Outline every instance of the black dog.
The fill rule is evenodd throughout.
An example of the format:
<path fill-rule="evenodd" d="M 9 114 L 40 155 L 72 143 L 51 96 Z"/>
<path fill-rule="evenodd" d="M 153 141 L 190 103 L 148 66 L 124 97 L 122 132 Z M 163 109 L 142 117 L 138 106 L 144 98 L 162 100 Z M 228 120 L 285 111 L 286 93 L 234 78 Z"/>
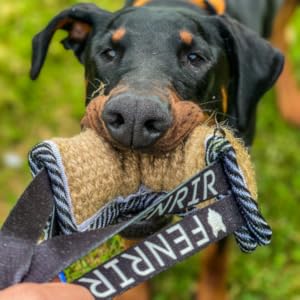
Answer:
<path fill-rule="evenodd" d="M 266 37 L 270 32 L 270 20 L 274 17 L 277 6 L 276 1 L 251 0 L 247 1 L 228 1 L 227 14 L 223 14 L 224 1 L 137 0 L 130 0 L 122 10 L 112 13 L 102 10 L 92 4 L 80 4 L 64 11 L 54 18 L 45 29 L 33 39 L 33 61 L 31 75 L 33 79 L 37 78 L 44 62 L 51 39 L 57 29 L 67 30 L 69 34 L 62 42 L 66 49 L 72 49 L 79 60 L 84 66 L 87 85 L 86 100 L 87 104 L 96 95 L 95 86 L 104 83 L 104 94 L 107 98 L 102 111 L 102 126 L 106 137 L 118 147 L 130 147 L 138 150 L 156 152 L 163 151 L 173 147 L 183 139 L 185 135 L 193 126 L 192 110 L 188 119 L 182 120 L 178 111 L 178 103 L 193 101 L 208 116 L 215 112 L 219 120 L 226 120 L 250 146 L 254 135 L 256 108 L 259 99 L 275 82 L 283 69 L 283 56 L 255 32 L 247 28 L 229 16 L 230 14 Z M 223 299 L 224 293 L 217 290 L 222 288 L 216 278 L 211 293 L 202 294 L 213 299 Z M 273 9 L 269 9 L 269 14 L 264 14 L 262 4 L 274 3 Z M 222 254 L 218 250 L 214 255 L 214 261 L 219 261 Z M 222 268 L 209 275 L 222 277 Z M 249 18 L 253 10 L 257 17 Z M 219 265 L 225 265 L 223 260 Z"/>
<path fill-rule="evenodd" d="M 143 7 L 133 7 L 129 5 L 115 14 L 104 11 L 91 4 L 78 5 L 63 12 L 53 19 L 46 29 L 36 36 L 33 42 L 33 65 L 31 74 L 32 78 L 36 78 L 43 64 L 51 38 L 57 28 L 68 30 L 69 36 L 62 42 L 67 49 L 72 49 L 85 68 L 85 74 L 87 82 L 87 99 L 91 99 L 98 81 L 104 82 L 106 95 L 119 84 L 127 86 L 128 90 L 116 99 L 110 99 L 110 103 L 104 115 L 107 126 L 113 138 L 126 146 L 137 148 L 149 147 L 159 139 L 172 124 L 172 111 L 168 105 L 168 99 L 158 95 L 153 91 L 158 90 L 164 91 L 172 89 L 181 100 L 193 100 L 200 105 L 204 102 L 203 109 L 222 112 L 228 116 L 230 123 L 250 145 L 254 132 L 256 104 L 261 97 L 274 83 L 282 70 L 283 57 L 264 40 L 254 33 L 227 16 L 212 15 L 212 9 L 203 9 L 185 1 L 152 1 Z M 226 103 L 224 90 L 230 102 Z M 127 108 L 133 105 L 138 107 L 131 110 Z M 147 102 L 147 112 L 143 107 Z"/>

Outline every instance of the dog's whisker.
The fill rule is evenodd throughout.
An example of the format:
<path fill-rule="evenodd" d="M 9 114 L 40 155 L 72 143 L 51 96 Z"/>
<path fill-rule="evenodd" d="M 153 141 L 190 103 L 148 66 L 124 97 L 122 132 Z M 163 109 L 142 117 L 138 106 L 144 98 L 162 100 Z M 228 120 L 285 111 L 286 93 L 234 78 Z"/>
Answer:
<path fill-rule="evenodd" d="M 227 114 L 223 112 L 216 111 L 208 109 L 203 109 L 203 112 L 211 113 L 211 117 L 212 115 L 214 118 L 215 113 L 216 115 L 220 115 L 226 117 L 228 119 L 237 120 L 237 118 L 229 115 L 230 114 Z"/>
<path fill-rule="evenodd" d="M 203 105 L 213 104 L 216 103 L 220 103 L 221 102 L 218 98 L 218 100 L 211 100 L 206 102 L 202 102 L 200 103 L 201 107 Z"/>
<path fill-rule="evenodd" d="M 93 81 L 89 80 L 88 79 L 88 83 L 90 83 L 93 87 L 94 88 L 96 89 L 97 88 L 97 84 L 96 86 Z M 93 80 L 95 81 L 99 80 L 97 79 L 97 78 Z"/>
<path fill-rule="evenodd" d="M 214 117 L 214 116 L 213 112 L 212 114 L 210 114 L 206 120 L 205 119 L 204 125 L 209 125 L 211 121 Z"/>
<path fill-rule="evenodd" d="M 93 79 L 100 84 L 102 81 L 99 79 L 97 78 Z"/>

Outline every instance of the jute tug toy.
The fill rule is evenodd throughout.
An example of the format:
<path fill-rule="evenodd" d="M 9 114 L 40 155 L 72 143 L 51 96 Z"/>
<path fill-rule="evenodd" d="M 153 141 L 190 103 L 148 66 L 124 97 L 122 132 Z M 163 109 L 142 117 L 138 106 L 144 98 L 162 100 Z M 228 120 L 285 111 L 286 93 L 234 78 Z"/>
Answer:
<path fill-rule="evenodd" d="M 96 126 L 85 126 L 80 134 L 71 138 L 56 138 L 42 143 L 33 148 L 29 156 L 30 167 L 35 178 L 22 196 L 5 223 L 0 233 L 0 287 L 4 288 L 19 282 L 45 282 L 51 280 L 72 263 L 116 234 L 121 232 L 125 236 L 143 236 L 144 229 L 138 229 L 151 221 L 157 225 L 149 229 L 152 234 L 132 248 L 126 250 L 80 278 L 74 282 L 88 287 L 96 299 L 105 299 L 113 297 L 134 286 L 152 277 L 205 247 L 233 233 L 240 248 L 245 252 L 251 252 L 259 245 L 266 245 L 270 243 L 272 231 L 258 210 L 255 176 L 248 152 L 240 141 L 234 137 L 230 129 L 200 124 L 174 149 L 159 156 L 127 150 L 118 150 L 98 134 Z M 171 215 L 178 215 L 183 219 L 175 223 L 168 224 Z M 41 243 L 37 243 L 44 230 L 46 239 Z"/>

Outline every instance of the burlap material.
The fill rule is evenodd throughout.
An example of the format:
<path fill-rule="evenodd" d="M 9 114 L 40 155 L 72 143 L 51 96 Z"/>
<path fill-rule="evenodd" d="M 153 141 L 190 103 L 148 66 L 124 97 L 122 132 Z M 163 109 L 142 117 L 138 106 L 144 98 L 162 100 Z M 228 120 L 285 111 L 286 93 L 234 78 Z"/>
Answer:
<path fill-rule="evenodd" d="M 205 167 L 205 141 L 208 135 L 213 133 L 214 128 L 202 124 L 194 129 L 187 140 L 168 153 L 158 156 L 147 154 L 135 153 L 131 151 L 120 151 L 115 149 L 91 129 L 87 129 L 77 136 L 70 138 L 61 138 L 53 139 L 60 151 L 67 178 L 71 196 L 74 216 L 78 225 L 94 215 L 106 204 L 119 196 L 127 196 L 137 191 L 141 184 L 156 192 L 171 190 Z M 237 153 L 237 158 L 252 196 L 257 200 L 257 190 L 255 180 L 255 173 L 248 153 L 240 140 L 234 138 L 230 130 L 225 129 L 227 139 L 231 142 Z"/>
<path fill-rule="evenodd" d="M 87 130 L 72 138 L 58 138 L 53 140 L 57 145 L 60 151 L 67 178 L 72 201 L 74 215 L 77 222 L 79 224 L 91 217 L 104 205 L 119 195 L 127 195 L 138 189 L 140 183 L 139 168 L 136 156 L 130 151 L 121 153 L 116 151 L 92 130 Z"/>

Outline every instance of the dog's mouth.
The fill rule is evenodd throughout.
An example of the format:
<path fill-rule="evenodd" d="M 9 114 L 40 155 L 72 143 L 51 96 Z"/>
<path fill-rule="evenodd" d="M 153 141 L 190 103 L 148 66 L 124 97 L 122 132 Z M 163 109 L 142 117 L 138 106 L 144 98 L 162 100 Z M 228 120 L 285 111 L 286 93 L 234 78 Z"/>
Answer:
<path fill-rule="evenodd" d="M 167 225 L 172 222 L 172 216 L 164 216 L 160 217 L 155 217 L 148 220 L 144 220 L 133 224 L 131 225 L 121 232 L 121 236 L 127 239 L 133 239 L 133 240 L 146 238 L 147 237 L 153 234 L 161 229 Z"/>
<path fill-rule="evenodd" d="M 100 96 L 92 101 L 88 106 L 84 117 L 81 124 L 83 128 L 90 128 L 92 129 L 122 155 L 123 151 L 133 150 L 138 153 L 138 158 L 140 158 L 140 154 L 150 155 L 154 157 L 167 154 L 171 152 L 184 142 L 191 132 L 199 125 L 207 121 L 207 116 L 197 104 L 191 101 L 183 101 L 173 89 L 166 89 L 166 93 L 162 94 L 157 94 L 155 99 L 153 95 L 146 98 L 153 103 L 149 106 L 145 100 L 141 108 L 135 106 L 137 93 L 133 96 L 128 94 L 128 89 L 119 87 L 111 92 L 108 96 Z M 139 239 L 144 238 L 156 232 L 171 222 L 172 216 L 163 216 L 141 221 L 131 225 L 122 232 L 122 236 L 129 239 Z M 140 130 L 139 134 L 141 143 L 136 142 L 134 149 L 131 144 L 132 139 L 128 139 L 127 133 L 131 132 L 130 127 L 135 121 L 132 120 L 132 113 L 136 113 L 133 119 L 139 118 L 144 127 Z M 145 129 L 150 140 L 149 144 L 144 139 L 144 133 Z M 154 137 L 157 130 L 164 130 L 157 139 Z M 145 116 L 150 119 L 146 121 L 143 119 Z M 131 217 L 140 212 L 135 211 Z M 152 120 L 152 114 L 157 118 Z M 170 114 L 172 118 L 165 117 Z M 137 112 L 140 108 L 141 112 Z"/>

